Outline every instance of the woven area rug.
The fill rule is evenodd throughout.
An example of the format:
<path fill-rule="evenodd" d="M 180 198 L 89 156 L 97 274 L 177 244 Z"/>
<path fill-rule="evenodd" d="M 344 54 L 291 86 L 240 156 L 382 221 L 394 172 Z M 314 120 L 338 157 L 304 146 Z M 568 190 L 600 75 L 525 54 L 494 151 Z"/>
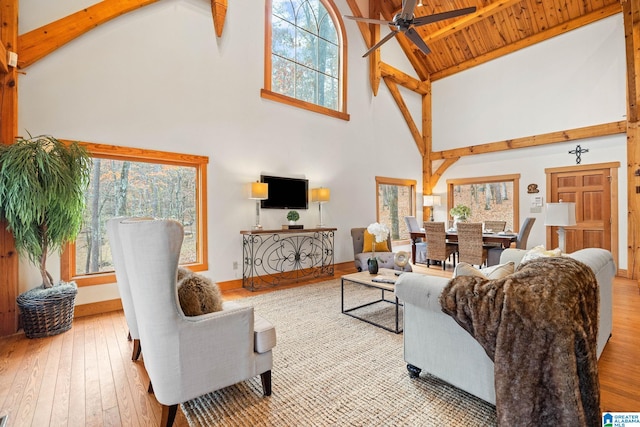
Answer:
<path fill-rule="evenodd" d="M 263 397 L 260 376 L 184 403 L 181 408 L 191 426 L 484 426 L 496 425 L 495 407 L 432 376 L 423 374 L 417 379 L 409 378 L 403 358 L 403 335 L 392 333 L 341 313 L 340 279 L 273 292 L 240 300 L 243 304 L 254 305 L 256 313 L 276 324 L 277 337 L 272 374 L 273 391 L 271 397 Z M 380 298 L 380 291 L 354 285 L 346 287 L 345 307 L 352 307 Z M 359 315 L 392 326 L 394 319 L 393 304 L 379 303 L 357 311 Z M 393 298 L 393 294 L 387 293 L 388 298 Z"/>

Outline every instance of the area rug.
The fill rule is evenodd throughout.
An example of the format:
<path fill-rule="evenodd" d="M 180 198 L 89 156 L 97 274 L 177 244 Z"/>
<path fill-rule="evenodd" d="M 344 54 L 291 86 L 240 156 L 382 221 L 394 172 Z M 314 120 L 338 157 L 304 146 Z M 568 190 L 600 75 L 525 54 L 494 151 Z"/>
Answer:
<path fill-rule="evenodd" d="M 260 376 L 184 403 L 181 408 L 191 426 L 492 426 L 496 425 L 495 407 L 432 376 L 423 374 L 416 380 L 409 377 L 403 357 L 403 337 L 341 313 L 341 292 L 339 279 L 241 299 L 241 303 L 254 306 L 256 312 L 276 325 L 277 336 L 272 373 L 273 390 L 271 397 L 263 397 Z M 351 307 L 380 298 L 380 291 L 352 285 L 346 288 L 345 305 Z M 390 327 L 394 320 L 393 304 L 379 303 L 357 311 L 361 315 L 376 322 L 387 322 Z M 393 298 L 393 294 L 387 293 L 387 298 Z"/>

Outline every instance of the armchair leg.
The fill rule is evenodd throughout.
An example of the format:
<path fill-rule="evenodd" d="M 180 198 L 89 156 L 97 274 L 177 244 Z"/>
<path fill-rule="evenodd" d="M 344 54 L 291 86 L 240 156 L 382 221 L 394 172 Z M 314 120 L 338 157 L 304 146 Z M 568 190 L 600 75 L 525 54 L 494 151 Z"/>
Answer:
<path fill-rule="evenodd" d="M 162 405 L 162 413 L 160 427 L 170 427 L 173 425 L 177 412 L 178 404 L 174 404 L 169 406 L 165 405 Z"/>
<path fill-rule="evenodd" d="M 134 361 L 138 360 L 141 353 L 141 349 L 140 340 L 138 339 L 134 339 L 133 341 L 132 360 Z"/>
<path fill-rule="evenodd" d="M 266 396 L 270 396 L 272 393 L 272 385 L 271 374 L 271 370 L 270 370 L 261 374 L 261 379 L 263 390 L 263 395 Z"/>
<path fill-rule="evenodd" d="M 152 385 L 151 380 L 149 383 L 148 389 L 148 393 L 150 394 L 154 394 L 153 386 Z"/>

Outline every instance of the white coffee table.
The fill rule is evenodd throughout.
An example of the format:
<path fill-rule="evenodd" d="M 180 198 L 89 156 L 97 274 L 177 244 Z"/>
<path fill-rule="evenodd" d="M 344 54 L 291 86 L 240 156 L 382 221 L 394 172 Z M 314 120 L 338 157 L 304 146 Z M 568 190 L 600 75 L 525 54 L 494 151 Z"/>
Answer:
<path fill-rule="evenodd" d="M 385 298 L 385 292 L 394 292 L 395 285 L 395 281 L 399 277 L 396 274 L 397 270 L 381 268 L 377 274 L 371 274 L 367 271 L 349 274 L 341 277 L 341 312 L 352 317 L 397 334 L 402 332 L 399 322 L 399 307 L 402 306 L 395 295 L 393 300 Z M 378 303 L 389 303 L 395 305 L 395 328 L 390 328 L 355 314 L 354 311 Z M 345 309 L 345 284 L 349 283 L 364 286 L 381 290 L 381 298 L 358 306 Z"/>

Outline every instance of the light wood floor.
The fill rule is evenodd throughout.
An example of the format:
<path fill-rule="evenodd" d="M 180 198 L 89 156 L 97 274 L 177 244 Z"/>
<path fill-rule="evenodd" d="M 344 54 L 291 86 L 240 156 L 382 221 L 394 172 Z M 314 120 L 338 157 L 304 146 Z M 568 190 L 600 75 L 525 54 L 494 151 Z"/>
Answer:
<path fill-rule="evenodd" d="M 147 393 L 148 379 L 142 363 L 130 361 L 132 345 L 126 338 L 128 332 L 122 311 L 75 319 L 72 331 L 53 337 L 30 340 L 19 334 L 0 339 L 0 416 L 8 415 L 8 426 L 139 426 L 154 426 L 159 424 L 160 407 L 153 396 Z M 614 332 L 599 362 L 599 374 L 601 385 L 601 406 L 603 411 L 640 411 L 640 296 L 636 281 L 616 278 L 614 282 Z M 225 299 L 235 299 L 256 294 L 243 290 L 225 292 Z M 419 267 L 420 271 L 438 275 L 451 275 L 435 267 Z M 179 410 L 175 426 L 188 426 L 185 417 Z M 336 269 L 335 278 L 352 271 Z M 274 391 L 279 386 L 273 383 Z"/>

